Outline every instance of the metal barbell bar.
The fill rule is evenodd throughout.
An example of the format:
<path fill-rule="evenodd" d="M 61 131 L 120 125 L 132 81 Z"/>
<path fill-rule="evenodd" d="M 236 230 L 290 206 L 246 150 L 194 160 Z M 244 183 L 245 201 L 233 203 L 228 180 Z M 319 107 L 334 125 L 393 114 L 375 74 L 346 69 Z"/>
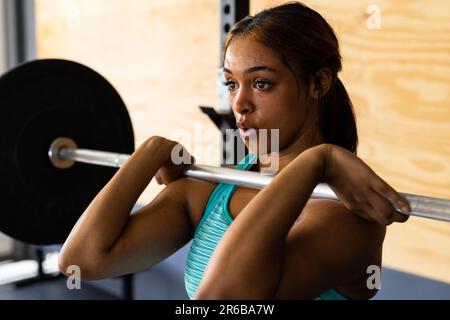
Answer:
<path fill-rule="evenodd" d="M 62 137 L 56 139 L 51 145 L 48 152 L 49 158 L 54 166 L 60 168 L 68 168 L 77 162 L 120 168 L 131 155 L 78 148 L 74 141 L 69 138 Z M 227 183 L 255 189 L 262 189 L 271 182 L 273 176 L 265 175 L 255 172 L 244 171 L 235 169 L 196 164 L 198 165 L 189 165 L 183 173 L 184 176 L 208 181 L 218 183 Z M 444 221 L 450 221 L 450 200 L 405 193 L 399 193 L 408 200 L 411 210 L 409 215 Z M 337 200 L 338 198 L 329 186 L 324 183 L 320 183 L 314 188 L 311 198 L 317 198 Z"/>

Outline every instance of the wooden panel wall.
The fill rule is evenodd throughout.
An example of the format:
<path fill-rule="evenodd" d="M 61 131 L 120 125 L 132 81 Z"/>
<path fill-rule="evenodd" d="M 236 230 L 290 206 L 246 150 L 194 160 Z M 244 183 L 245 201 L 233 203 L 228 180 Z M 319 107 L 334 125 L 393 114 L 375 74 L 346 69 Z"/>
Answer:
<path fill-rule="evenodd" d="M 206 115 L 201 112 L 198 105 L 216 105 L 216 75 L 219 64 L 219 1 L 188 0 L 155 1 L 139 0 L 128 1 L 118 0 L 36 0 L 37 50 L 39 58 L 64 58 L 80 62 L 96 70 L 112 83 L 125 101 L 133 123 L 137 146 L 150 136 L 157 135 L 175 139 L 183 143 L 196 158 L 198 163 L 219 164 L 219 154 L 220 146 L 215 142 L 219 132 Z M 139 203 L 148 203 L 162 188 L 153 181 L 139 199 Z"/>
<path fill-rule="evenodd" d="M 450 199 L 450 3 L 446 0 L 434 0 L 432 4 L 425 0 L 381 0 L 377 1 L 355 0 L 340 1 L 318 0 L 305 2 L 323 15 L 335 29 L 341 44 L 344 69 L 340 76 L 354 102 L 360 138 L 359 155 L 382 177 L 400 191 Z M 79 61 L 96 69 L 113 83 L 126 102 L 135 128 L 137 145 L 147 137 L 156 134 L 169 137 L 180 128 L 190 133 L 193 141 L 188 146 L 202 163 L 217 163 L 218 155 L 211 155 L 209 151 L 215 148 L 209 135 L 216 130 L 208 119 L 198 111 L 198 105 L 204 104 L 215 105 L 216 75 L 219 51 L 219 0 L 132 1 L 108 0 L 76 0 L 68 1 L 36 0 L 38 57 L 62 57 Z M 406 224 L 394 224 L 389 227 L 384 252 L 384 265 L 400 270 L 450 283 L 450 224 L 412 217 Z M 285 1 L 255 0 L 250 4 L 253 12 Z M 160 188 L 152 183 L 140 199 L 141 203 L 149 201 Z M 371 4 L 378 5 L 379 14 L 366 12 Z"/>

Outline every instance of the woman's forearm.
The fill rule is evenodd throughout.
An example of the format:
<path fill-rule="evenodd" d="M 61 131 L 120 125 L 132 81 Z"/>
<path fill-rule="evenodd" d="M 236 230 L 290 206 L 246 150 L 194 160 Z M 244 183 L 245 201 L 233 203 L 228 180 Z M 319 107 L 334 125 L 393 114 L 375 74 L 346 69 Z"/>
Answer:
<path fill-rule="evenodd" d="M 163 147 L 160 140 L 156 137 L 152 137 L 143 143 L 130 157 L 127 161 L 117 172 L 113 177 L 98 194 L 83 213 L 69 235 L 61 251 L 61 258 L 74 259 L 92 259 L 106 253 L 116 241 L 122 232 L 127 223 L 130 213 L 135 203 L 143 191 L 150 182 L 156 172 L 166 159 L 162 159 L 160 155 L 165 153 L 160 152 Z"/>
<path fill-rule="evenodd" d="M 301 154 L 272 179 L 271 183 L 257 194 L 242 211 L 228 229 L 218 246 L 205 272 L 203 280 L 198 290 L 198 298 L 257 298 L 262 299 L 270 297 L 274 292 L 277 286 L 280 274 L 283 250 L 287 234 L 308 200 L 313 190 L 321 180 L 324 166 L 324 144 L 307 150 Z"/>

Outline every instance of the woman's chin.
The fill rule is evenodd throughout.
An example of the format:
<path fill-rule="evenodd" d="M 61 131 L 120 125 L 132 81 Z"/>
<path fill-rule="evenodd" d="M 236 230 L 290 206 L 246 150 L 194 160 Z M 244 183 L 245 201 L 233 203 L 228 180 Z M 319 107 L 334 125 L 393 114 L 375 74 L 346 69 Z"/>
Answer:
<path fill-rule="evenodd" d="M 252 153 L 259 156 L 269 155 L 273 152 L 279 152 L 279 150 L 277 149 L 272 151 L 271 149 L 272 149 L 270 144 L 269 142 L 268 146 L 263 146 L 261 147 L 258 142 L 257 144 L 254 140 L 251 144 L 249 140 L 250 139 L 243 139 L 243 142 L 247 149 Z"/>

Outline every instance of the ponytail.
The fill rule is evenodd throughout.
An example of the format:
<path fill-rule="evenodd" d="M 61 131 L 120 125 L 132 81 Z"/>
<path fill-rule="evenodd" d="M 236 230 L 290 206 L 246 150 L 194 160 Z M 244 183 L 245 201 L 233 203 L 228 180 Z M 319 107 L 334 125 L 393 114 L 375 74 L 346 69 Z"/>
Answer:
<path fill-rule="evenodd" d="M 319 100 L 319 127 L 325 142 L 338 145 L 348 150 L 356 155 L 358 140 L 355 116 L 353 111 L 353 107 L 349 96 L 343 84 L 340 79 L 336 77 L 333 85 L 328 93 Z"/>

